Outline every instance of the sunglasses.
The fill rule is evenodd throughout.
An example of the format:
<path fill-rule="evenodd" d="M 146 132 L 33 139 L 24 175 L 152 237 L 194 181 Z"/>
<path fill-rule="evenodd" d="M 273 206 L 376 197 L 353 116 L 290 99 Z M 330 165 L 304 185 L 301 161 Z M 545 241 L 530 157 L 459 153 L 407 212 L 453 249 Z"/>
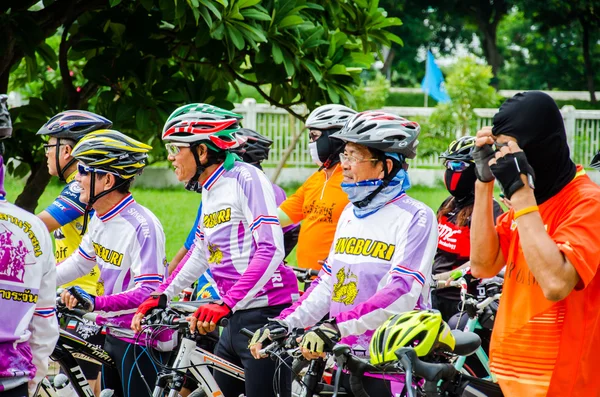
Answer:
<path fill-rule="evenodd" d="M 78 173 L 83 176 L 87 176 L 90 172 L 94 172 L 98 175 L 102 175 L 111 174 L 116 176 L 120 176 L 117 173 L 103 170 L 96 169 L 92 167 L 87 166 L 83 164 L 79 163 L 78 166 Z"/>
<path fill-rule="evenodd" d="M 448 169 L 457 172 L 461 172 L 467 169 L 471 164 L 468 162 L 457 160 L 447 160 L 444 162 L 444 166 Z"/>
<path fill-rule="evenodd" d="M 167 151 L 168 155 L 173 156 L 173 157 L 180 153 L 181 148 L 184 147 L 190 148 L 190 144 L 186 143 L 182 143 L 176 142 L 174 143 L 169 143 L 165 144 L 165 147 Z"/>

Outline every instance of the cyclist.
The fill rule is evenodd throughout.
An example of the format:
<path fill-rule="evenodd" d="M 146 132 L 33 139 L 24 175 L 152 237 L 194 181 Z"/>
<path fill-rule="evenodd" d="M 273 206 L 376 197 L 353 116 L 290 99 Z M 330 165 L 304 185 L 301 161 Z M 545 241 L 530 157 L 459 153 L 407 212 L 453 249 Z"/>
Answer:
<path fill-rule="evenodd" d="M 0 312 L 3 316 L 0 326 L 0 397 L 19 397 L 34 395 L 37 385 L 47 373 L 49 359 L 59 335 L 55 307 L 56 274 L 51 239 L 42 221 L 26 211 L 8 202 L 4 188 L 4 164 L 2 158 L 5 146 L 0 141 Z M 12 128 L 9 114 L 6 105 L 7 95 L 0 95 L 0 140 L 12 137 Z"/>
<path fill-rule="evenodd" d="M 545 93 L 533 91 L 518 94 L 504 102 L 493 119 L 493 128 L 485 127 L 478 132 L 474 154 L 478 179 L 476 183 L 471 239 L 471 271 L 475 277 L 493 277 L 506 264 L 503 289 L 490 346 L 490 367 L 497 377 L 505 396 L 585 396 L 598 395 L 600 380 L 596 375 L 596 355 L 600 348 L 600 311 L 595 303 L 600 297 L 600 279 L 598 269 L 600 262 L 600 216 L 600 187 L 593 183 L 582 168 L 571 161 L 562 115 L 554 100 Z M 513 208 L 500 217 L 494 227 L 491 207 L 494 179 L 498 180 Z"/>
<path fill-rule="evenodd" d="M 290 305 L 299 296 L 295 274 L 283 264 L 283 234 L 276 214 L 275 195 L 271 184 L 263 173 L 255 167 L 235 160 L 237 156 L 231 152 L 241 143 L 236 134 L 239 123 L 235 113 L 204 104 L 190 104 L 175 110 L 166 122 L 162 136 L 178 179 L 186 182 L 186 188 L 202 194 L 201 221 L 194 245 L 167 281 L 159 290 L 163 294 L 151 298 L 141 305 L 131 327 L 140 331 L 140 321 L 151 308 L 164 307 L 166 301 L 197 279 L 206 269 L 210 268 L 222 301 L 201 306 L 191 318 L 191 329 L 203 333 L 212 332 L 221 318 L 229 317 L 229 325 L 224 328 L 215 350 L 216 355 L 244 368 L 246 380 L 245 384 L 216 371 L 214 377 L 225 396 L 236 396 L 242 393 L 249 397 L 273 396 L 273 380 L 276 363 L 269 360 L 255 361 L 247 349 L 247 339 L 239 333 L 241 328 L 256 329 Z"/>
<path fill-rule="evenodd" d="M 326 258 L 333 238 L 338 220 L 344 208 L 348 203 L 348 197 L 341 189 L 342 177 L 342 168 L 339 163 L 339 154 L 343 145 L 342 141 L 330 139 L 331 135 L 339 131 L 344 125 L 356 112 L 351 109 L 341 105 L 324 105 L 311 112 L 305 124 L 309 131 L 309 148 L 313 161 L 319 166 L 319 170 L 309 177 L 299 189 L 279 206 L 279 218 L 282 226 L 302 222 L 298 239 L 298 247 L 296 251 L 297 262 L 299 267 L 321 270 L 322 259 Z"/>
<path fill-rule="evenodd" d="M 465 136 L 451 143 L 446 151 L 440 155 L 444 162 L 445 171 L 444 182 L 450 196 L 442 203 L 437 212 L 438 228 L 438 245 L 433 266 L 434 279 L 447 280 L 453 270 L 468 266 L 470 250 L 470 226 L 473 207 L 476 176 L 472 153 L 475 146 L 475 137 Z M 460 293 L 459 288 L 446 288 L 432 291 L 432 306 L 441 312 L 444 321 L 448 321 L 455 314 L 459 311 Z M 500 204 L 494 200 L 493 205 L 494 219 L 503 213 Z"/>
<path fill-rule="evenodd" d="M 114 326 L 128 328 L 134 311 L 163 280 L 167 273 L 165 254 L 165 236 L 159 220 L 147 209 L 136 202 L 129 191 L 132 181 L 146 166 L 147 154 L 151 147 L 112 130 L 98 130 L 83 137 L 74 148 L 72 154 L 79 162 L 77 180 L 81 188 L 80 200 L 86 203 L 86 211 L 95 210 L 89 224 L 89 230 L 84 236 L 77 251 L 57 266 L 58 284 L 64 284 L 85 275 L 96 265 L 101 269 L 96 296 L 88 293 L 79 286 L 72 286 L 62 293 L 63 302 L 71 309 L 79 302 L 89 311 L 97 311 L 102 317 L 100 321 Z M 123 332 L 116 333 L 109 327 L 104 348 L 117 364 L 117 370 L 104 368 L 102 374 L 103 388 L 114 389 L 119 396 L 150 395 L 145 383 L 153 388 L 157 371 L 146 348 L 136 349 L 135 344 L 148 345 L 145 337 L 136 338 L 134 334 L 127 335 Z M 155 356 L 165 360 L 175 344 L 171 335 L 166 335 L 151 346 L 156 349 Z M 145 379 L 138 375 L 138 370 L 144 375 Z"/>
<path fill-rule="evenodd" d="M 73 148 L 78 141 L 88 133 L 100 129 L 110 128 L 112 124 L 108 119 L 90 112 L 77 110 L 69 110 L 56 115 L 41 127 L 37 134 L 49 137 L 48 142 L 44 145 L 49 173 L 53 176 L 58 176 L 66 185 L 58 197 L 43 211 L 38 216 L 45 224 L 49 231 L 54 233 L 55 248 L 54 253 L 58 264 L 70 256 L 78 247 L 82 239 L 83 216 L 85 205 L 79 199 L 80 189 L 75 177 L 77 173 L 77 161 L 72 155 Z M 104 336 L 101 331 L 101 327 L 89 321 L 82 322 L 73 317 L 66 317 L 64 323 L 66 331 L 100 347 L 104 345 Z M 77 359 L 80 366 L 92 389 L 97 396 L 100 392 L 100 384 L 96 381 L 102 366 L 84 359 Z M 97 294 L 96 288 L 99 275 L 99 270 L 96 265 L 88 274 L 62 286 L 62 288 L 78 285 L 90 294 Z"/>
<path fill-rule="evenodd" d="M 594 157 L 591 162 L 590 166 L 598 170 L 600 170 L 600 151 L 598 151 L 598 152 Z"/>
<path fill-rule="evenodd" d="M 369 111 L 355 114 L 342 129 L 331 137 L 345 143 L 344 152 L 340 156 L 343 173 L 342 187 L 352 203 L 345 208 L 340 218 L 329 255 L 320 273 L 318 283 L 314 283 L 301 299 L 276 319 L 256 331 L 249 346 L 255 358 L 259 358 L 258 351 L 271 332 L 313 326 L 329 312 L 330 318 L 317 327 L 331 339 L 350 345 L 357 355 L 366 355 L 373 332 L 393 314 L 430 307 L 428 286 L 437 239 L 437 228 L 435 216 L 430 208 L 404 193 L 410 186 L 405 159 L 415 158 L 420 126 L 416 123 L 385 112 Z M 310 360 L 323 354 L 325 341 L 312 329 L 302 337 L 303 355 Z M 391 395 L 385 383 L 372 377 L 365 381 L 365 387 L 370 395 Z M 342 383 L 349 390 L 347 376 Z"/>

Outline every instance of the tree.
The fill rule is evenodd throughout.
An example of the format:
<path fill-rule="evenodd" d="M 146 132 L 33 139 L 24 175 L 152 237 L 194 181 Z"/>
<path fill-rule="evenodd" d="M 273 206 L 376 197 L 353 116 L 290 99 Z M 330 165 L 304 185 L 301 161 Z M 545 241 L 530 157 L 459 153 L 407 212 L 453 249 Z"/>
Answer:
<path fill-rule="evenodd" d="M 597 1 L 591 0 L 571 0 L 567 2 L 556 0 L 544 2 L 540 2 L 533 0 L 518 0 L 517 4 L 521 10 L 535 22 L 539 22 L 542 29 L 546 32 L 553 28 L 566 29 L 573 29 L 573 21 L 577 22 L 581 30 L 580 41 L 577 43 L 581 48 L 586 83 L 592 103 L 596 103 L 595 90 L 595 73 L 592 54 L 594 51 L 593 47 L 597 47 L 599 29 L 600 27 L 600 5 Z"/>
<path fill-rule="evenodd" d="M 331 0 L 322 5 L 306 0 L 44 0 L 42 9 L 33 8 L 36 0 L 6 0 L 0 7 L 0 47 L 6 55 L 0 59 L 0 90 L 21 88 L 35 80 L 42 81 L 40 98 L 31 97 L 27 105 L 11 110 L 17 139 L 10 143 L 8 153 L 23 164 L 19 170 L 9 167 L 13 171 L 33 171 L 16 203 L 32 212 L 49 178 L 41 150 L 41 140 L 33 134 L 53 114 L 68 108 L 84 108 L 97 111 L 112 120 L 116 128 L 154 145 L 153 158 L 164 156 L 159 140 L 162 124 L 172 110 L 185 102 L 206 102 L 226 107 L 232 106 L 226 99 L 230 86 L 236 88 L 239 82 L 252 86 L 271 104 L 282 107 L 298 118 L 305 117 L 294 112 L 292 105 L 303 103 L 310 109 L 320 104 L 341 102 L 355 106 L 351 90 L 360 83 L 360 72 L 374 61 L 373 54 L 382 46 L 401 40 L 385 29 L 401 24 L 398 18 L 388 18 L 377 0 Z M 57 48 L 51 45 L 57 34 L 60 38 Z"/>

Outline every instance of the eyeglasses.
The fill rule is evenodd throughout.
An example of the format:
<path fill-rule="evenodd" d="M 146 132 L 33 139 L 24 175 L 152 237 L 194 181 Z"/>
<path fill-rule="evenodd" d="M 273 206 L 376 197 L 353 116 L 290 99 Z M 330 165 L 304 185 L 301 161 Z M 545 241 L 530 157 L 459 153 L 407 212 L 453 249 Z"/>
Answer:
<path fill-rule="evenodd" d="M 319 139 L 322 135 L 322 131 L 318 130 L 310 130 L 309 133 L 309 138 L 311 142 L 314 142 Z"/>
<path fill-rule="evenodd" d="M 120 175 L 114 172 L 113 172 L 102 170 L 87 166 L 79 162 L 78 167 L 78 173 L 83 176 L 87 176 L 90 172 L 93 172 L 99 175 L 103 175 L 110 174 L 117 176 L 121 176 Z"/>
<path fill-rule="evenodd" d="M 165 144 L 165 147 L 167 151 L 168 155 L 175 157 L 180 151 L 182 147 L 186 147 L 189 148 L 191 144 L 186 143 L 182 143 L 177 142 L 173 143 L 169 143 Z"/>
<path fill-rule="evenodd" d="M 347 155 L 343 153 L 339 153 L 340 162 L 342 163 L 347 162 L 351 165 L 355 165 L 359 163 L 372 161 L 376 162 L 380 160 L 375 158 L 365 159 L 359 159 L 351 155 Z"/>
<path fill-rule="evenodd" d="M 463 161 L 457 160 L 447 160 L 444 162 L 444 166 L 448 169 L 457 172 L 461 172 L 469 168 L 470 164 L 471 163 Z"/>
<path fill-rule="evenodd" d="M 45 144 L 43 145 L 44 151 L 47 154 L 50 150 L 52 148 L 57 148 L 61 146 L 67 146 L 63 144 L 59 144 L 57 141 L 57 143 L 51 144 Z"/>

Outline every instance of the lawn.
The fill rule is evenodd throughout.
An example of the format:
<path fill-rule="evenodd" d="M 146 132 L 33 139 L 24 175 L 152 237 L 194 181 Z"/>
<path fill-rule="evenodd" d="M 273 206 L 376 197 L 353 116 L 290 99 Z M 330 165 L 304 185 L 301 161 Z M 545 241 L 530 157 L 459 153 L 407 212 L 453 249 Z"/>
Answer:
<path fill-rule="evenodd" d="M 163 190 L 135 188 L 132 191 L 136 201 L 150 209 L 161 220 L 166 236 L 166 247 L 167 257 L 169 261 L 183 244 L 195 219 L 200 200 L 200 195 L 184 190 L 182 185 L 181 189 Z M 415 186 L 409 190 L 408 194 L 417 199 L 422 201 L 435 210 L 448 195 L 447 191 L 442 187 L 435 187 Z M 61 185 L 53 180 L 48 186 L 40 199 L 36 212 L 40 212 L 44 208 L 46 208 L 61 191 Z M 8 200 L 13 202 L 22 190 L 24 182 L 8 178 L 5 182 Z M 290 186 L 283 186 L 289 195 L 297 189 L 298 185 Z M 295 264 L 295 250 L 288 258 L 289 264 Z"/>

